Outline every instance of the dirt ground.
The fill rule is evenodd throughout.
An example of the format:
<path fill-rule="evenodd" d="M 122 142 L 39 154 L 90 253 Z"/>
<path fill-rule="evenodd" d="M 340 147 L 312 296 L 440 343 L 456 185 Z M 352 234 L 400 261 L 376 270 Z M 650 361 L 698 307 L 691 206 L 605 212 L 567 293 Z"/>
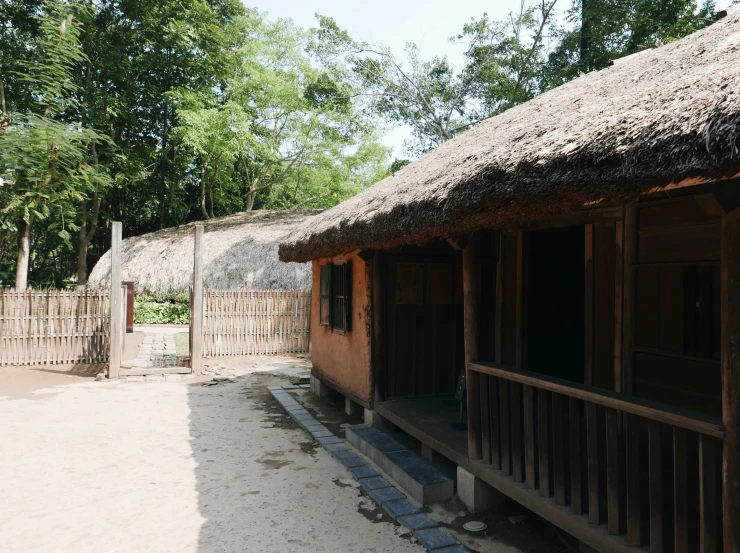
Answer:
<path fill-rule="evenodd" d="M 0 369 L 0 444 L 0 549 L 9 553 L 101 553 L 374 552 L 421 553 L 424 549 L 411 541 L 405 529 L 388 521 L 368 498 L 362 496 L 350 474 L 293 423 L 267 392 L 266 385 L 284 383 L 287 377 L 306 372 L 306 361 L 272 357 L 229 359 L 229 367 L 237 368 L 233 381 L 206 388 L 198 381 L 125 383 L 92 381 L 95 370 L 44 373 L 37 369 Z M 14 391 L 9 393 L 8 382 L 19 382 Z"/>
<path fill-rule="evenodd" d="M 425 552 L 405 528 L 396 524 L 360 490 L 349 472 L 292 422 L 265 388 L 308 373 L 311 365 L 304 357 L 225 357 L 204 362 L 206 371 L 229 375 L 233 381 L 203 387 L 211 375 L 172 382 L 94 382 L 99 366 L 0 368 L 0 535 L 1 551 L 11 553 L 126 553 L 410 552 Z M 567 549 L 541 520 L 530 514 L 524 522 L 513 526 L 507 517 L 526 512 L 515 504 L 508 504 L 497 511 L 471 517 L 457 499 L 425 510 L 476 553 L 558 553 Z M 345 425 L 362 422 L 360 417 L 347 418 L 341 401 L 313 396 L 302 389 L 295 395 L 334 432 L 343 437 Z M 490 530 L 474 536 L 461 529 L 463 522 L 484 519 Z M 137 347 L 142 338 L 135 333 L 128 337 Z"/>

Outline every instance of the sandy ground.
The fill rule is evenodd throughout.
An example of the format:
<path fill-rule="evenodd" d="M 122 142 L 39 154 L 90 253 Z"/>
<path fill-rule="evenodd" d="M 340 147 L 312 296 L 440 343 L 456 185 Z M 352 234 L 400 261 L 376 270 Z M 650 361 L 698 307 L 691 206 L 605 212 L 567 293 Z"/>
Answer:
<path fill-rule="evenodd" d="M 266 357 L 239 360 L 235 382 L 206 387 L 195 381 L 152 383 L 94 382 L 91 375 L 43 373 L 46 378 L 39 378 L 40 370 L 11 369 L 32 376 L 22 392 L 7 393 L 10 381 L 28 380 L 22 376 L 8 377 L 8 369 L 0 369 L 0 461 L 0 550 L 10 553 L 99 553 L 374 552 L 421 552 L 425 549 L 409 540 L 405 529 L 389 522 L 357 488 L 349 473 L 294 425 L 267 393 L 265 386 L 285 382 L 285 376 L 306 371 L 305 361 Z"/>

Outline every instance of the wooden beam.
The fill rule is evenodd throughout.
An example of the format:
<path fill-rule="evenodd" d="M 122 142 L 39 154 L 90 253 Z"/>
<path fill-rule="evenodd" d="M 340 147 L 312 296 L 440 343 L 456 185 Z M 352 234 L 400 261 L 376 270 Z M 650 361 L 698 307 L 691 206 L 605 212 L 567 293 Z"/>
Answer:
<path fill-rule="evenodd" d="M 599 208 L 590 207 L 569 213 L 540 220 L 522 223 L 519 228 L 524 231 L 540 230 L 598 223 L 609 223 L 622 219 L 623 210 L 622 206 L 612 206 Z"/>
<path fill-rule="evenodd" d="M 475 248 L 475 241 L 471 239 L 463 250 L 462 256 L 464 307 L 464 338 L 466 373 L 468 437 L 468 449 L 469 459 L 478 460 L 482 457 L 480 397 L 479 391 L 480 383 L 479 374 L 469 369 L 469 364 L 478 359 L 478 329 L 477 325 L 478 293 L 477 262 Z"/>
<path fill-rule="evenodd" d="M 113 222 L 111 240 L 111 270 L 110 293 L 110 346 L 108 379 L 118 379 L 121 365 L 123 333 L 122 304 L 121 284 L 122 274 L 121 258 L 122 228 L 122 222 Z"/>
<path fill-rule="evenodd" d="M 523 345 L 524 328 L 524 237 L 522 232 L 517 232 L 517 239 L 516 280 L 516 365 L 517 369 L 524 369 L 523 363 L 524 355 Z"/>
<path fill-rule="evenodd" d="M 591 386 L 593 382 L 594 366 L 593 368 L 594 350 L 594 277 L 593 224 L 585 224 L 584 283 L 584 355 L 584 383 Z"/>
<path fill-rule="evenodd" d="M 202 339 L 203 329 L 203 251 L 204 229 L 203 225 L 195 225 L 194 250 L 193 291 L 193 304 L 191 328 L 191 342 L 192 346 L 191 357 L 191 368 L 193 373 L 200 374 L 201 368 L 203 345 Z"/>
<path fill-rule="evenodd" d="M 725 553 L 735 553 L 740 551 L 740 474 L 740 207 L 731 212 L 723 215 L 721 227 L 721 327 L 722 331 L 721 366 L 722 398 L 722 418 L 725 431 L 725 437 L 722 449 L 723 517 L 723 540 Z"/>
<path fill-rule="evenodd" d="M 624 259 L 623 246 L 624 221 L 616 221 L 615 226 L 615 290 L 614 353 L 614 392 L 621 392 L 623 388 L 622 381 L 623 338 L 623 303 L 624 281 L 623 263 Z"/>
<path fill-rule="evenodd" d="M 384 311 L 385 301 L 383 285 L 383 257 L 381 253 L 376 251 L 371 263 L 372 285 L 372 376 L 375 402 L 383 401 L 385 397 L 385 355 L 384 332 L 385 324 Z"/>
<path fill-rule="evenodd" d="M 624 251 L 624 263 L 623 267 L 624 279 L 622 341 L 623 345 L 622 362 L 622 391 L 628 395 L 633 395 L 633 373 L 634 355 L 632 349 L 634 345 L 635 289 L 635 275 L 633 269 L 637 244 L 637 232 L 636 209 L 634 204 L 628 204 L 625 211 L 623 253 Z"/>

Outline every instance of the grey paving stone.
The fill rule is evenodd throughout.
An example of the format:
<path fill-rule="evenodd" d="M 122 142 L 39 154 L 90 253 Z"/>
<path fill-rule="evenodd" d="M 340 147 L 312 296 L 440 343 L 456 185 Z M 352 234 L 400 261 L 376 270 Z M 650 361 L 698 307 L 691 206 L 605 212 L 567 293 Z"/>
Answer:
<path fill-rule="evenodd" d="M 471 553 L 471 551 L 466 547 L 462 545 L 456 545 L 451 547 L 447 547 L 435 550 L 435 553 Z"/>
<path fill-rule="evenodd" d="M 436 522 L 423 513 L 398 516 L 398 521 L 414 531 L 424 529 L 436 527 L 439 525 Z"/>
<path fill-rule="evenodd" d="M 339 461 L 348 468 L 357 467 L 366 464 L 364 460 L 358 456 L 353 454 L 345 457 L 338 458 Z"/>
<path fill-rule="evenodd" d="M 414 532 L 418 539 L 429 549 L 434 550 L 459 544 L 458 540 L 448 532 L 446 530 L 437 527 L 437 528 L 422 529 Z"/>
<path fill-rule="evenodd" d="M 392 502 L 390 501 L 396 500 L 405 499 L 405 495 L 394 487 L 387 488 L 383 488 L 369 491 L 370 495 L 377 501 L 381 503 Z M 403 513 L 406 514 L 412 514 L 410 513 Z"/>
<path fill-rule="evenodd" d="M 323 438 L 333 436 L 333 435 L 330 431 L 326 430 L 322 430 L 320 431 L 312 432 L 312 433 L 315 438 Z"/>
<path fill-rule="evenodd" d="M 181 375 L 179 374 L 166 374 L 165 377 L 165 381 L 177 381 L 181 380 Z"/>
<path fill-rule="evenodd" d="M 281 387 L 283 388 L 281 389 L 288 390 L 297 389 L 300 387 L 296 385 L 285 385 Z"/>
<path fill-rule="evenodd" d="M 304 413 L 300 413 L 296 415 L 293 415 L 293 418 L 300 421 L 307 421 L 305 422 L 312 420 L 318 422 L 309 412 Z"/>
<path fill-rule="evenodd" d="M 420 511 L 404 497 L 384 502 L 383 506 L 394 518 L 398 518 L 402 516 L 414 514 L 418 514 Z M 387 488 L 378 490 L 378 492 L 384 492 Z M 375 492 L 371 492 L 371 494 Z"/>
<path fill-rule="evenodd" d="M 374 477 L 380 475 L 375 469 L 368 465 L 363 465 L 356 467 L 350 468 L 350 470 L 354 476 L 358 479 Z"/>
<path fill-rule="evenodd" d="M 126 380 L 127 384 L 129 382 L 133 383 L 138 382 L 144 382 L 146 377 L 142 376 L 127 376 Z"/>
<path fill-rule="evenodd" d="M 324 448 L 328 451 L 332 453 L 343 451 L 347 452 L 352 453 L 352 452 L 343 441 L 334 443 L 330 443 L 325 445 L 322 444 Z"/>
<path fill-rule="evenodd" d="M 156 382 L 161 382 L 165 381 L 164 375 L 160 374 L 156 374 L 158 375 L 147 375 L 146 377 L 146 381 L 149 382 L 151 381 Z"/>
<path fill-rule="evenodd" d="M 357 455 L 349 448 L 345 447 L 346 448 L 338 448 L 330 452 L 337 458 L 340 459 L 349 458 Z M 336 443 L 331 445 L 337 445 Z"/>
<path fill-rule="evenodd" d="M 332 435 L 331 437 L 323 438 L 318 438 L 318 440 L 317 440 L 322 446 L 326 447 L 326 445 L 331 444 L 338 443 L 342 443 L 343 441 L 342 439 L 336 436 Z"/>
<path fill-rule="evenodd" d="M 328 431 L 328 429 L 317 421 L 315 423 L 311 424 L 305 424 L 304 427 L 308 430 L 312 432 L 316 432 L 324 430 Z"/>
<path fill-rule="evenodd" d="M 378 476 L 360 479 L 360 484 L 369 491 L 389 487 L 391 487 L 391 484 L 383 478 Z"/>

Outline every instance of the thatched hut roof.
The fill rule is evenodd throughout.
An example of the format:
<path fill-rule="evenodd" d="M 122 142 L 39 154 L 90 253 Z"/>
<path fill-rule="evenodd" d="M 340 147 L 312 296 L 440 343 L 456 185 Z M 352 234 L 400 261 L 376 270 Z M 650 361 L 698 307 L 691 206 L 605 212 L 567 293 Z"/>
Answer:
<path fill-rule="evenodd" d="M 740 141 L 740 7 L 730 9 L 727 16 L 707 28 L 678 41 L 628 57 L 603 70 L 587 74 L 483 122 L 354 197 L 296 229 L 280 246 L 281 260 L 300 261 L 362 249 L 386 249 L 406 244 L 422 244 L 437 236 L 448 237 L 482 228 L 508 228 L 524 222 L 574 210 L 589 202 L 624 202 L 652 188 L 695 177 L 720 177 L 738 173 Z"/>
<path fill-rule="evenodd" d="M 205 288 L 220 289 L 309 289 L 311 285 L 311 269 L 309 265 L 280 263 L 278 259 L 278 245 L 296 226 L 313 218 L 319 211 L 252 211 L 202 222 L 205 228 L 203 280 Z M 194 223 L 125 239 L 122 244 L 122 273 L 124 281 L 134 281 L 137 292 L 158 296 L 169 293 L 187 291 L 192 283 L 194 238 Z M 90 288 L 103 288 L 110 285 L 110 250 L 101 257 L 87 281 Z"/>

